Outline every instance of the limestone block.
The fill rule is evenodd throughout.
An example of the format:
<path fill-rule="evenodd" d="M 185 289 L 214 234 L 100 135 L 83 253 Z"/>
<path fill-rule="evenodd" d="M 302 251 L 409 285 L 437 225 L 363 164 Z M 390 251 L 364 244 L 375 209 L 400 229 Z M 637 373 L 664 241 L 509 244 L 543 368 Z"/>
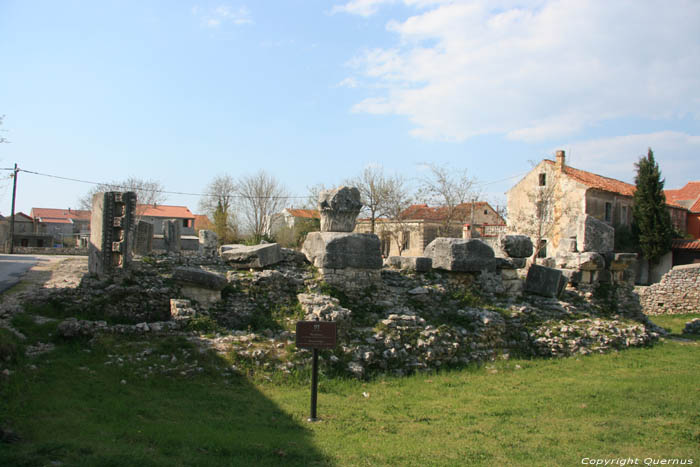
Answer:
<path fill-rule="evenodd" d="M 333 190 L 325 190 L 321 192 L 319 197 L 320 225 L 321 232 L 351 232 L 354 230 L 356 219 L 359 214 L 362 204 L 359 190 L 354 187 L 343 186 Z"/>
<path fill-rule="evenodd" d="M 262 268 L 278 263 L 283 259 L 281 248 L 278 243 L 265 244 L 250 246 L 236 244 L 224 245 L 220 248 L 220 255 L 229 265 L 237 269 Z"/>
<path fill-rule="evenodd" d="M 528 236 L 522 235 L 506 235 L 500 238 L 500 244 L 501 248 L 505 253 L 506 255 L 512 258 L 527 258 L 533 255 L 534 250 L 532 242 Z"/>
<path fill-rule="evenodd" d="M 181 249 L 180 236 L 181 238 L 181 221 L 177 219 L 171 219 L 165 221 L 163 225 L 163 233 L 166 252 L 179 253 Z"/>
<path fill-rule="evenodd" d="M 210 230 L 200 230 L 198 233 L 199 253 L 205 255 L 209 256 L 213 255 L 216 251 L 218 246 L 218 237 L 216 233 Z"/>
<path fill-rule="evenodd" d="M 557 266 L 560 268 L 578 270 L 598 271 L 604 269 L 606 265 L 605 259 L 601 254 L 594 252 L 586 252 L 582 253 L 573 253 L 556 257 Z"/>
<path fill-rule="evenodd" d="M 145 255 L 152 251 L 153 237 L 154 229 L 151 223 L 144 221 L 139 221 L 136 226 L 134 249 L 133 248 L 134 254 Z"/>
<path fill-rule="evenodd" d="M 438 269 L 443 269 L 448 271 L 469 272 L 478 272 L 486 270 L 495 270 L 498 263 L 495 259 L 494 252 L 492 248 L 482 241 L 478 239 L 465 239 L 438 237 L 429 244 L 425 249 L 424 255 L 431 258 L 433 268 Z"/>
<path fill-rule="evenodd" d="M 91 230 L 90 241 L 88 251 L 88 266 L 89 272 L 101 276 L 110 275 L 120 270 L 127 269 L 130 265 L 133 248 L 134 226 L 134 217 L 136 205 L 136 192 L 101 192 L 95 194 L 92 199 Z"/>
<path fill-rule="evenodd" d="M 197 268 L 181 267 L 177 267 L 173 274 L 173 280 L 181 286 L 181 292 L 183 296 L 197 301 L 203 304 L 210 305 L 220 300 L 221 296 L 221 290 L 226 286 L 227 282 L 226 278 L 220 275 Z"/>
<path fill-rule="evenodd" d="M 432 259 L 427 257 L 414 257 L 394 256 L 390 256 L 384 260 L 385 265 L 392 268 L 420 272 L 429 272 L 432 268 Z"/>
<path fill-rule="evenodd" d="M 307 237 L 302 247 L 302 251 L 308 260 L 318 268 L 335 269 L 351 268 L 366 269 L 381 269 L 382 263 L 380 241 L 377 235 L 371 234 L 332 232 L 310 232 Z"/>
<path fill-rule="evenodd" d="M 577 227 L 577 250 L 580 252 L 586 252 L 590 251 L 602 253 L 612 252 L 614 249 L 614 228 L 610 225 L 591 216 L 586 215 Z"/>
<path fill-rule="evenodd" d="M 534 264 L 529 269 L 525 283 L 524 290 L 527 292 L 547 297 L 551 297 L 555 298 L 559 296 L 566 286 L 567 280 L 560 270 Z"/>
<path fill-rule="evenodd" d="M 527 266 L 527 258 L 495 258 L 496 264 L 496 269 L 506 270 L 521 269 Z"/>

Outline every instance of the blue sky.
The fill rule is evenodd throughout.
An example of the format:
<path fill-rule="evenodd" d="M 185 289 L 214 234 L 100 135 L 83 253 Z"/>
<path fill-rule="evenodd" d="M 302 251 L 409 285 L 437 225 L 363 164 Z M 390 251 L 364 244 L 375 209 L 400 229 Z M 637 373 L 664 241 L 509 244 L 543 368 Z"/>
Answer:
<path fill-rule="evenodd" d="M 286 185 L 290 193 L 303 196 L 311 184 L 335 185 L 372 163 L 412 180 L 423 175 L 423 163 L 430 162 L 468 170 L 480 183 L 487 201 L 504 203 L 504 192 L 535 162 L 565 148 L 570 165 L 630 182 L 634 179 L 634 162 L 652 146 L 670 189 L 700 177 L 700 1 L 518 1 L 380 0 L 324 1 L 303 0 L 223 2 L 136 1 L 0 1 L 0 115 L 5 115 L 2 135 L 12 143 L 0 145 L 0 165 L 90 181 L 113 181 L 131 176 L 159 180 L 168 190 L 200 193 L 216 175 L 246 176 L 263 168 Z M 27 212 L 33 207 L 72 208 L 91 185 L 19 173 L 17 210 Z M 0 213 L 10 212 L 11 184 L 6 177 L 0 185 Z M 169 194 L 167 203 L 185 205 L 197 212 L 198 197 Z"/>

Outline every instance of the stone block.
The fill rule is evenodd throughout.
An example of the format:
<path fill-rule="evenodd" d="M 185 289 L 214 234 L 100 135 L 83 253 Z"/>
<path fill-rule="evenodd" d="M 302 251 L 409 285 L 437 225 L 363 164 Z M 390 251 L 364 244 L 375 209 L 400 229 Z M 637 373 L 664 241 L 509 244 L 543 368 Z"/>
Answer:
<path fill-rule="evenodd" d="M 308 260 L 318 268 L 333 269 L 355 268 L 360 269 L 382 269 L 382 260 L 380 246 L 380 241 L 377 235 L 373 234 L 333 232 L 310 232 L 307 237 L 302 247 L 302 251 Z"/>
<path fill-rule="evenodd" d="M 182 295 L 189 299 L 195 300 L 203 304 L 208 305 L 215 303 L 221 299 L 221 290 L 226 286 L 227 282 L 226 278 L 218 274 L 196 268 L 182 267 L 177 267 L 173 274 L 173 280 L 180 285 Z"/>
<path fill-rule="evenodd" d="M 198 233 L 199 253 L 206 256 L 212 256 L 216 253 L 218 246 L 218 237 L 216 233 L 210 230 L 200 230 Z"/>
<path fill-rule="evenodd" d="M 354 187 L 343 186 L 333 190 L 325 190 L 321 192 L 319 197 L 320 225 L 321 232 L 351 232 L 354 230 L 356 219 L 359 214 L 362 204 L 359 190 Z"/>
<path fill-rule="evenodd" d="M 488 270 L 493 272 L 496 268 L 498 263 L 495 259 L 494 252 L 492 248 L 482 241 L 478 239 L 465 239 L 438 237 L 429 244 L 425 249 L 424 256 L 431 258 L 433 268 L 459 272 L 478 272 Z"/>
<path fill-rule="evenodd" d="M 527 292 L 547 297 L 559 297 L 566 285 L 567 279 L 560 270 L 534 264 L 530 266 L 525 283 L 524 290 Z"/>
<path fill-rule="evenodd" d="M 153 237 L 154 231 L 153 224 L 145 221 L 139 221 L 136 226 L 134 248 L 133 250 L 135 254 L 145 255 L 151 252 L 153 247 Z"/>
<path fill-rule="evenodd" d="M 231 266 L 237 269 L 244 269 L 253 268 L 260 269 L 280 262 L 283 258 L 280 246 L 276 243 L 265 244 L 250 246 L 242 245 L 238 244 L 224 245 L 219 250 L 222 258 Z"/>
<path fill-rule="evenodd" d="M 593 252 L 606 253 L 614 251 L 614 228 L 610 225 L 591 216 L 586 215 L 577 227 L 577 250 L 580 252 Z"/>
<path fill-rule="evenodd" d="M 390 256 L 384 260 L 385 266 L 397 269 L 419 272 L 429 272 L 432 268 L 432 259 L 427 257 L 414 257 L 394 256 Z"/>
<path fill-rule="evenodd" d="M 181 249 L 180 236 L 181 238 L 181 221 L 174 219 L 164 221 L 163 226 L 163 231 L 165 250 L 170 253 L 179 253 Z"/>
<path fill-rule="evenodd" d="M 92 201 L 91 226 L 91 233 L 88 251 L 88 271 L 103 277 L 128 268 L 130 264 L 133 249 L 134 227 L 134 217 L 136 205 L 136 192 L 101 192 L 94 195 Z"/>
<path fill-rule="evenodd" d="M 505 235 L 500 240 L 500 244 L 501 248 L 508 257 L 515 258 L 527 258 L 533 255 L 534 250 L 532 242 L 528 236 L 522 235 Z"/>
<path fill-rule="evenodd" d="M 527 258 L 495 258 L 496 264 L 496 269 L 506 270 L 521 269 L 527 266 Z"/>
<path fill-rule="evenodd" d="M 605 258 L 601 254 L 594 252 L 586 252 L 582 253 L 573 253 L 556 257 L 556 263 L 559 268 L 577 270 L 599 271 L 605 268 L 606 264 Z"/>

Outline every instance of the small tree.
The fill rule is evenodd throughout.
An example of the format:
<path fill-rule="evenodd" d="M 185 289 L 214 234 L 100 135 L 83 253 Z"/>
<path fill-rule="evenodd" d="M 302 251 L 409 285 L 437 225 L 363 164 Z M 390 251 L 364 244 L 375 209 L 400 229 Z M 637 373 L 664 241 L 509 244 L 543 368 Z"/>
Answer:
<path fill-rule="evenodd" d="M 635 165 L 637 172 L 635 179 L 636 187 L 633 202 L 633 234 L 637 240 L 640 249 L 645 258 L 652 264 L 657 264 L 661 257 L 671 249 L 671 243 L 673 236 L 673 229 L 670 215 L 666 206 L 666 201 L 663 189 L 665 182 L 661 177 L 661 172 L 654 158 L 653 151 L 649 147 L 647 157 L 641 157 Z"/>
<path fill-rule="evenodd" d="M 438 232 L 438 236 L 449 236 L 454 232 L 453 223 L 463 224 L 469 221 L 470 210 L 465 209 L 463 205 L 469 201 L 476 199 L 476 180 L 469 177 L 466 170 L 452 170 L 447 167 L 433 164 L 428 164 L 431 174 L 421 179 L 418 195 L 426 204 L 440 207 L 444 215 L 441 226 Z M 459 230 L 461 236 L 461 225 Z"/>
<path fill-rule="evenodd" d="M 286 190 L 280 182 L 272 176 L 261 170 L 254 175 L 240 179 L 238 183 L 237 195 L 239 196 L 243 215 L 246 221 L 247 230 L 252 236 L 255 243 L 259 242 L 268 231 L 271 216 L 283 209 L 288 196 Z"/>
<path fill-rule="evenodd" d="M 356 187 L 359 189 L 363 206 L 362 211 L 370 218 L 370 232 L 375 234 L 376 223 L 377 219 L 383 217 L 387 217 L 387 200 L 391 193 L 393 179 L 385 175 L 381 166 L 369 166 L 366 167 L 360 175 L 345 181 L 345 185 Z"/>
<path fill-rule="evenodd" d="M 200 200 L 199 205 L 199 209 L 206 214 L 212 216 L 215 231 L 221 244 L 230 243 L 234 242 L 237 238 L 237 226 L 234 205 L 236 190 L 236 186 L 235 182 L 231 176 L 225 174 L 217 176 L 209 183 L 205 189 L 205 195 Z"/>

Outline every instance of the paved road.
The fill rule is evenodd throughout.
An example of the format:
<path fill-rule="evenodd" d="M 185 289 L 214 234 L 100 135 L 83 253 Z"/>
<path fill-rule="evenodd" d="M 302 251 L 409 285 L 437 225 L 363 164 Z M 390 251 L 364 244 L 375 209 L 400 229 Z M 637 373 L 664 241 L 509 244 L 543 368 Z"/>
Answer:
<path fill-rule="evenodd" d="M 47 259 L 34 255 L 12 255 L 0 254 L 0 293 L 1 293 L 16 284 L 29 269 L 40 261 L 47 261 Z"/>

